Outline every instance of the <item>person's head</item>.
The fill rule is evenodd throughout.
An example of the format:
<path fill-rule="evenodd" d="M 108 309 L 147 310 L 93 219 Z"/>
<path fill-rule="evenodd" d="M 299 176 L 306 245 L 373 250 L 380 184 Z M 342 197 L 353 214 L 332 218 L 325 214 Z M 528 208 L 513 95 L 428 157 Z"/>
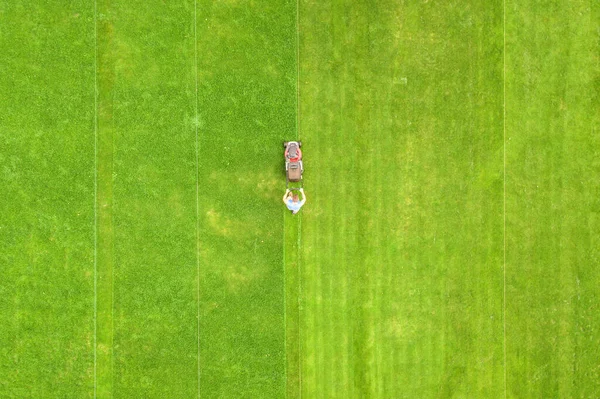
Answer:
<path fill-rule="evenodd" d="M 299 196 L 297 194 L 293 194 L 292 196 L 293 202 L 299 202 Z"/>

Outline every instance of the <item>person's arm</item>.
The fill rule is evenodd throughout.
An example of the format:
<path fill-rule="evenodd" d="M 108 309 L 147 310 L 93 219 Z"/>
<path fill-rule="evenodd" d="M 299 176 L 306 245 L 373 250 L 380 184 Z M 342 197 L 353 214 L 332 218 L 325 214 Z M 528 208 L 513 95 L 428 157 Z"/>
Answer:
<path fill-rule="evenodd" d="M 301 188 L 300 191 L 302 193 L 302 197 L 303 197 L 300 203 L 300 206 L 303 206 L 306 201 L 306 194 L 304 192 L 303 188 Z"/>
<path fill-rule="evenodd" d="M 283 202 L 286 203 L 286 199 L 290 191 L 289 189 L 286 189 L 286 191 L 283 197 Z"/>

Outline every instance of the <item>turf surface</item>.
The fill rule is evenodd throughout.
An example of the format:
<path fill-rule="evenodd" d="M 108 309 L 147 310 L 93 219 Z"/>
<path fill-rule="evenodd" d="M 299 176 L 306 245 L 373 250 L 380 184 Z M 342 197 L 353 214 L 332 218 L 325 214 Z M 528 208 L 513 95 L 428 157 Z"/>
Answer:
<path fill-rule="evenodd" d="M 0 397 L 257 397 L 373 398 L 458 397 L 595 397 L 600 393 L 599 238 L 599 7 L 596 3 L 544 1 L 468 2 L 343 1 L 159 2 L 100 1 L 0 3 L 0 213 Z M 303 139 L 308 203 L 295 217 L 283 207 L 282 140 Z"/>
<path fill-rule="evenodd" d="M 82 1 L 55 2 L 0 2 L 0 50 L 3 55 L 0 64 L 0 379 L 0 398 L 86 397 L 93 390 L 94 338 L 94 205 L 94 41 L 93 6 Z"/>
<path fill-rule="evenodd" d="M 600 135 L 599 92 L 600 75 L 599 4 L 585 1 L 540 3 L 528 2 L 507 2 L 507 42 L 506 83 L 506 161 L 507 165 L 506 188 L 506 276 L 507 388 L 509 397 L 594 397 L 600 395 L 600 300 L 598 284 L 600 280 L 600 180 Z M 539 15 L 528 14 L 525 9 L 539 9 Z"/>
<path fill-rule="evenodd" d="M 503 296 L 502 77 L 502 11 L 500 6 L 379 2 L 375 6 L 367 4 L 301 2 L 300 132 L 310 159 L 306 185 L 311 199 L 302 217 L 301 280 L 301 396 L 307 397 L 497 397 L 503 393 L 502 300 Z"/>
<path fill-rule="evenodd" d="M 195 100 L 193 1 L 144 7 L 144 2 L 99 2 L 97 6 L 98 16 L 98 158 L 98 288 L 97 394 L 102 397 L 192 397 L 197 393 L 197 341 L 196 176 L 195 131 L 194 124 Z"/>
<path fill-rule="evenodd" d="M 285 0 L 260 0 L 250 4 L 233 2 L 200 2 L 197 15 L 198 59 L 199 212 L 200 256 L 200 395 L 204 397 L 283 397 L 286 389 L 285 372 L 284 278 L 282 237 L 283 219 L 281 198 L 284 185 L 282 178 L 282 141 L 291 135 L 295 136 L 296 73 L 295 60 L 295 3 Z"/>

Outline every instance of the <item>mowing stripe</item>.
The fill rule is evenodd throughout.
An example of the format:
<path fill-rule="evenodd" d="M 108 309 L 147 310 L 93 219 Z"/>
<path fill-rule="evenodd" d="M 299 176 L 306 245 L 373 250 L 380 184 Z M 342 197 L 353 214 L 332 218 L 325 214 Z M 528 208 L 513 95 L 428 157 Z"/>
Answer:
<path fill-rule="evenodd" d="M 98 2 L 99 76 L 102 102 L 99 107 L 101 124 L 103 106 L 114 109 L 114 114 L 107 114 L 105 126 L 99 125 L 100 144 L 103 138 L 114 137 L 114 150 L 112 142 L 105 144 L 106 150 L 113 151 L 114 175 L 101 174 L 102 167 L 108 168 L 112 160 L 99 157 L 99 190 L 104 181 L 114 181 L 111 201 L 114 232 L 105 234 L 99 228 L 99 244 L 114 233 L 112 255 L 114 260 L 99 261 L 99 271 L 113 264 L 114 279 L 110 298 L 102 302 L 100 280 L 98 305 L 111 306 L 110 320 L 98 316 L 98 324 L 111 332 L 111 340 L 106 342 L 111 352 L 110 369 L 114 379 L 101 384 L 99 362 L 98 387 L 112 386 L 111 394 L 117 397 L 198 397 L 198 307 L 197 172 L 193 170 L 196 166 L 195 89 L 195 52 L 192 1 L 185 3 L 154 3 L 152 7 L 140 7 L 142 2 L 119 3 L 110 1 Z M 107 87 L 102 85 L 103 73 L 114 74 L 114 85 Z M 102 42 L 106 45 L 106 62 L 102 63 Z M 100 341 L 98 351 L 100 361 Z"/>
<path fill-rule="evenodd" d="M 113 65 L 114 59 L 112 44 L 113 38 L 113 23 L 106 17 L 109 5 L 107 0 L 95 3 L 96 65 L 96 103 L 97 113 L 95 170 L 96 194 L 96 251 L 95 260 L 96 288 L 95 292 L 96 304 L 96 335 L 95 352 L 96 360 L 95 383 L 95 395 L 101 398 L 111 397 L 113 393 L 114 345 L 113 306 L 114 294 L 113 290 L 114 278 L 113 181 L 113 140 L 114 128 L 112 95 L 115 77 Z M 102 18 L 97 17 L 104 14 Z"/>
<path fill-rule="evenodd" d="M 286 261 L 285 275 L 282 269 L 282 221 L 282 196 L 281 147 L 273 145 L 283 139 L 293 139 L 296 126 L 296 65 L 295 0 L 272 2 L 261 0 L 252 7 L 239 7 L 224 3 L 198 2 L 197 46 L 198 50 L 198 108 L 201 120 L 199 128 L 199 181 L 203 189 L 199 192 L 201 255 L 202 266 L 200 271 L 201 389 L 202 396 L 275 397 L 286 395 L 286 377 L 290 377 L 294 368 L 284 366 L 293 360 L 291 352 L 285 353 L 286 346 L 297 343 L 292 337 L 293 329 L 281 330 L 285 323 L 291 327 L 294 320 L 293 312 L 281 313 L 283 307 L 292 308 L 292 295 L 281 286 L 292 280 L 294 271 Z M 290 258 L 292 251 L 288 245 L 285 249 L 285 257 Z M 288 244 L 292 234 L 289 230 L 284 233 Z"/>
<path fill-rule="evenodd" d="M 285 209 L 283 215 L 283 239 L 284 290 L 284 302 L 285 306 L 284 310 L 285 334 L 285 370 L 286 396 L 289 398 L 295 398 L 299 397 L 300 382 L 299 377 L 298 368 L 300 353 L 298 344 L 300 331 L 298 314 L 299 314 L 298 292 L 300 275 L 299 270 L 299 261 L 297 248 L 298 238 L 298 224 L 300 219 L 295 218 L 298 215 L 292 215 Z"/>
<path fill-rule="evenodd" d="M 507 393 L 506 346 L 506 1 L 503 0 L 503 83 L 503 311 L 502 315 L 503 319 L 503 358 L 504 398 L 507 398 Z"/>
<path fill-rule="evenodd" d="M 598 68 L 598 35 L 600 3 L 596 1 L 555 2 L 552 7 L 540 7 L 537 1 L 506 2 L 506 222 L 506 265 L 506 342 L 511 345 L 506 350 L 507 396 L 584 398 L 597 397 L 600 391 L 599 362 L 600 322 L 598 289 L 600 258 L 598 242 L 600 227 L 598 194 L 600 190 L 598 178 L 600 174 L 598 120 L 600 105 L 597 86 L 600 76 Z"/>
<path fill-rule="evenodd" d="M 298 292 L 296 300 L 298 309 L 297 314 L 298 319 L 297 320 L 298 331 L 297 335 L 298 345 L 298 364 L 297 368 L 298 372 L 298 397 L 302 398 L 302 369 L 301 367 L 302 361 L 301 340 L 302 334 L 300 326 L 301 307 L 299 302 L 302 296 L 302 276 L 300 272 L 301 268 L 300 256 L 301 228 L 302 214 L 300 212 L 298 222 L 298 234 L 297 257 L 296 266 L 298 281 Z M 296 140 L 300 140 L 300 25 L 299 21 L 300 15 L 300 0 L 296 0 L 296 73 L 297 77 L 296 82 Z"/>
<path fill-rule="evenodd" d="M 300 258 L 301 226 L 302 212 L 296 215 L 291 215 L 285 207 L 283 213 L 283 252 L 284 298 L 284 322 L 285 334 L 284 341 L 285 386 L 286 398 L 300 398 L 302 387 L 301 358 L 302 354 L 301 345 L 301 328 L 300 324 L 302 279 Z M 300 94 L 299 29 L 299 0 L 295 0 L 295 51 L 296 73 L 295 102 L 295 140 L 298 141 L 300 136 L 299 132 L 300 126 L 299 118 L 300 112 L 300 105 L 299 98 Z M 291 230 L 286 233 L 287 229 Z"/>
<path fill-rule="evenodd" d="M 298 276 L 298 296 L 296 301 L 298 309 L 297 313 L 298 315 L 298 322 L 297 320 L 298 328 L 298 364 L 297 368 L 299 384 L 298 382 L 298 397 L 302 399 L 302 360 L 303 356 L 302 347 L 302 331 L 300 321 L 301 320 L 302 302 L 303 295 L 302 290 L 302 277 L 303 279 L 302 266 L 299 249 L 298 247 L 298 260 L 297 264 Z M 301 221 L 303 219 L 299 219 L 299 228 L 298 226 L 299 234 L 299 239 L 300 241 Z"/>
<path fill-rule="evenodd" d="M 94 211 L 94 285 L 94 334 L 93 343 L 94 363 L 93 376 L 94 386 L 93 395 L 95 399 L 97 395 L 97 316 L 97 244 L 98 240 L 97 233 L 97 179 L 98 131 L 98 115 L 97 98 L 98 94 L 97 83 L 97 13 L 97 1 L 94 0 L 94 17 L 93 21 L 94 25 L 94 205 L 93 203 Z"/>
<path fill-rule="evenodd" d="M 286 293 L 287 289 L 286 257 L 286 250 L 285 252 L 286 243 L 285 226 L 286 228 L 285 219 L 285 208 L 283 212 L 283 221 L 282 225 L 283 229 L 282 234 L 282 251 L 283 259 L 282 257 L 283 277 L 284 282 L 283 287 L 283 305 L 284 327 L 284 356 L 285 372 L 286 396 L 287 398 L 287 391 L 289 387 L 289 383 L 288 368 L 287 364 L 288 360 L 288 354 L 287 345 L 288 341 L 287 318 L 287 297 Z"/>
<path fill-rule="evenodd" d="M 300 37 L 299 14 L 299 4 L 300 0 L 296 0 L 296 140 L 300 139 L 299 138 L 300 121 Z"/>
<path fill-rule="evenodd" d="M 195 117 L 194 121 L 195 129 L 195 149 L 196 199 L 196 249 L 197 271 L 197 293 L 196 291 L 197 299 L 197 379 L 198 389 L 197 387 L 198 398 L 200 398 L 200 380 L 201 376 L 200 369 L 200 248 L 199 225 L 199 151 L 198 128 L 199 123 L 198 102 L 198 52 L 197 29 L 197 0 L 194 0 L 194 65 L 195 87 Z"/>

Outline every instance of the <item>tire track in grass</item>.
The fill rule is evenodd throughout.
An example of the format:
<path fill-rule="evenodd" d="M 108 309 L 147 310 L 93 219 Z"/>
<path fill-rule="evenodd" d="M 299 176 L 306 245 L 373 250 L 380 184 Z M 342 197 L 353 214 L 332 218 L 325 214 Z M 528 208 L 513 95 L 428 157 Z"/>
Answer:
<path fill-rule="evenodd" d="M 407 346 L 401 342 L 409 337 L 414 327 L 410 323 L 410 310 L 401 308 L 411 294 L 407 278 L 411 270 L 410 260 L 405 249 L 406 247 L 402 240 L 404 236 L 412 233 L 408 227 L 410 223 L 409 212 L 411 199 L 413 195 L 411 162 L 413 156 L 409 138 L 414 128 L 406 124 L 414 105 L 409 99 L 408 89 L 400 90 L 396 85 L 394 106 L 398 122 L 393 125 L 396 134 L 389 142 L 400 150 L 391 153 L 388 164 L 397 165 L 395 169 L 388 169 L 390 181 L 396 181 L 398 189 L 396 193 L 399 198 L 390 208 L 387 214 L 387 218 L 390 234 L 387 241 L 387 247 L 384 253 L 389 264 L 394 265 L 390 280 L 392 284 L 390 306 L 390 334 L 391 346 L 390 355 L 391 359 L 390 368 L 398 374 L 390 373 L 391 380 L 389 390 L 392 394 L 400 394 L 408 384 L 410 372 L 404 373 L 399 371 L 408 369 L 406 360 Z M 395 73 L 406 73 L 407 56 L 402 50 L 402 45 L 398 44 L 398 59 L 402 60 L 394 66 L 401 70 Z M 403 7 L 398 12 L 403 16 L 405 11 Z"/>
<path fill-rule="evenodd" d="M 345 351 L 347 356 L 344 366 L 347 376 L 345 380 L 347 397 L 358 397 L 355 381 L 355 363 L 356 351 L 354 345 L 355 333 L 353 325 L 355 315 L 354 288 L 357 283 L 362 284 L 362 280 L 357 280 L 355 274 L 355 263 L 358 249 L 355 245 L 355 239 L 358 235 L 358 226 L 355 220 L 358 208 L 357 175 L 359 169 L 355 157 L 354 141 L 357 133 L 352 110 L 356 103 L 352 90 L 344 90 L 339 92 L 341 96 L 339 116 L 341 120 L 340 125 L 344 133 L 344 153 L 347 154 L 346 160 L 347 164 L 345 185 L 343 184 L 346 202 L 345 206 L 344 221 L 346 227 L 344 237 L 345 279 L 347 283 L 345 287 L 345 308 L 346 322 L 343 327 L 346 332 L 347 338 Z M 342 66 L 342 82 L 350 82 L 350 89 L 353 85 L 351 65 L 352 65 L 352 52 L 336 49 L 341 54 Z M 346 44 L 349 40 L 345 25 L 340 23 L 338 37 Z"/>
<path fill-rule="evenodd" d="M 337 225 L 335 218 L 329 219 L 329 233 L 326 241 L 326 248 L 325 252 L 329 261 L 325 263 L 325 269 L 322 274 L 322 278 L 324 282 L 324 288 L 322 294 L 324 299 L 322 316 L 325 323 L 322 333 L 325 344 L 323 349 L 326 354 L 323 366 L 325 370 L 325 380 L 323 386 L 329 388 L 323 390 L 324 395 L 330 397 L 334 394 L 335 382 L 335 372 L 340 369 L 335 369 L 337 348 L 338 344 L 335 334 L 338 308 L 335 293 L 335 289 L 334 276 L 337 274 L 335 269 L 338 267 L 334 245 L 336 238 L 335 229 Z M 329 201 L 328 211 L 329 215 L 334 215 L 334 201 Z"/>
<path fill-rule="evenodd" d="M 381 371 L 381 347 L 386 344 L 380 333 L 382 315 L 380 298 L 381 294 L 380 287 L 382 270 L 385 266 L 379 257 L 379 250 L 381 243 L 380 227 L 381 223 L 381 208 L 380 159 L 382 155 L 380 151 L 381 133 L 376 135 L 377 139 L 371 142 L 369 148 L 370 170 L 370 186 L 368 190 L 372 197 L 373 206 L 371 216 L 370 226 L 372 241 L 372 266 L 367 270 L 372 276 L 369 298 L 372 309 L 372 320 L 369 326 L 369 346 L 372 342 L 372 363 L 370 367 L 374 382 L 371 386 L 371 397 L 380 397 Z M 379 117 L 382 105 L 375 109 L 379 93 L 369 90 L 369 132 L 378 132 Z M 371 47 L 368 52 L 372 53 Z"/>
<path fill-rule="evenodd" d="M 341 260 L 339 264 L 340 272 L 336 281 L 339 287 L 338 295 L 340 296 L 340 306 L 338 311 L 341 317 L 337 327 L 336 338 L 339 342 L 339 346 L 337 354 L 339 361 L 336 366 L 336 370 L 341 372 L 337 379 L 337 386 L 335 391 L 341 397 L 352 397 L 349 390 L 350 384 L 350 375 L 348 365 L 350 362 L 350 353 L 348 349 L 350 345 L 350 338 L 348 329 L 346 328 L 349 324 L 348 309 L 348 291 L 350 286 L 348 280 L 348 262 L 346 254 L 348 249 L 346 239 L 348 232 L 347 219 L 347 210 L 339 213 L 340 217 L 340 229 L 336 257 Z M 345 184 L 340 193 L 341 198 L 348 198 L 348 194 Z"/>

